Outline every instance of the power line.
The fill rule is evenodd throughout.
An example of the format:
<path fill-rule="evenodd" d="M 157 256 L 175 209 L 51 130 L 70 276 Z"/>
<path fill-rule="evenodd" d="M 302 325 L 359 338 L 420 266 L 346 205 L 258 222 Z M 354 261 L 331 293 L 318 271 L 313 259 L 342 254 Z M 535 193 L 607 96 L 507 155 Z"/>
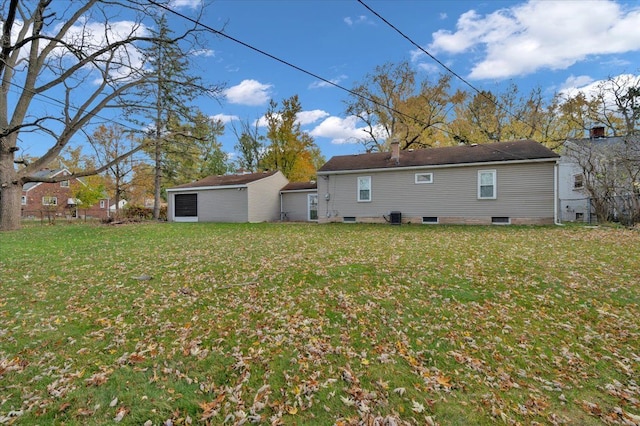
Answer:
<path fill-rule="evenodd" d="M 328 84 L 344 91 L 354 96 L 361 98 L 381 107 L 385 108 L 390 111 L 410 119 L 417 123 L 422 124 L 448 134 L 453 135 L 450 131 L 438 127 L 432 124 L 427 123 L 415 117 L 402 112 L 398 110 L 354 91 L 305 69 L 269 53 L 261 49 L 249 44 L 213 28 L 201 22 L 171 8 L 165 5 L 152 0 L 148 0 L 149 3 L 161 8 L 168 12 L 188 21 L 207 30 L 208 31 L 227 39 L 287 66 L 324 82 Z"/>
<path fill-rule="evenodd" d="M 361 0 L 355 0 L 358 2 L 364 7 L 376 16 L 422 52 L 431 58 L 449 73 L 454 76 L 478 94 L 486 99 L 496 106 L 496 107 L 527 126 L 536 132 L 536 128 L 529 123 L 522 121 L 518 116 L 507 109 L 473 85 L 468 81 L 453 70 L 417 43 L 386 19 Z"/>

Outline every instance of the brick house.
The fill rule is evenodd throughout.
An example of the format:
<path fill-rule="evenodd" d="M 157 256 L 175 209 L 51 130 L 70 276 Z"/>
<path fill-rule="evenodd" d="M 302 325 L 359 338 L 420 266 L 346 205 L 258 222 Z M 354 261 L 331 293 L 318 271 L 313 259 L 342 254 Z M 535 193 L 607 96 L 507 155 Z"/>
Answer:
<path fill-rule="evenodd" d="M 21 201 L 21 218 L 42 219 L 47 218 L 51 220 L 57 218 L 96 218 L 103 219 L 109 216 L 109 199 L 106 197 L 87 209 L 78 209 L 72 191 L 72 181 L 85 185 L 80 178 L 72 178 L 57 183 L 35 182 L 29 182 L 23 186 Z M 67 169 L 45 169 L 36 173 L 37 177 L 50 178 L 59 176 L 72 175 Z"/>

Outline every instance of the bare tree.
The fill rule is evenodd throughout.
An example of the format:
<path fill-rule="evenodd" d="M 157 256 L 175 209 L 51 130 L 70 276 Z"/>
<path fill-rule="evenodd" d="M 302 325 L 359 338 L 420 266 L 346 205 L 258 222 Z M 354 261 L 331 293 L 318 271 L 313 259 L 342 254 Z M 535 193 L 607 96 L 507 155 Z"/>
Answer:
<path fill-rule="evenodd" d="M 20 200 L 22 185 L 35 181 L 57 182 L 60 178 L 40 179 L 34 174 L 54 160 L 80 130 L 104 120 L 99 115 L 113 109 L 121 109 L 124 103 L 135 103 L 129 98 L 135 88 L 148 83 L 148 75 L 144 74 L 145 58 L 138 53 L 140 44 L 155 41 L 144 21 L 155 14 L 148 2 L 132 0 L 88 0 L 81 2 L 54 2 L 50 0 L 29 1 L 23 0 L 11 0 L 1 16 L 2 32 L 0 49 L 0 231 L 20 228 Z M 25 138 L 45 139 L 46 149 L 42 155 L 24 167 L 18 168 L 13 164 Z M 96 169 L 75 173 L 74 177 L 98 174 L 142 147 L 138 146 Z M 124 9 L 128 12 L 127 21 L 117 25 Z"/>

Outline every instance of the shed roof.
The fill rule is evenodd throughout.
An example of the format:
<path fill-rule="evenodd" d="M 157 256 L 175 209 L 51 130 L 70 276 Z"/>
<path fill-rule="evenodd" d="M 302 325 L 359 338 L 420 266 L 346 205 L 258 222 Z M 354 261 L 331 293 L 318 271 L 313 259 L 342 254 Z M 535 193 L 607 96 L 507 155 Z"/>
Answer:
<path fill-rule="evenodd" d="M 261 172 L 245 174 L 223 175 L 215 175 L 207 177 L 197 181 L 177 186 L 171 189 L 195 188 L 204 187 L 226 186 L 243 185 L 271 176 L 280 172 L 276 171 Z"/>
<path fill-rule="evenodd" d="M 281 191 L 295 191 L 312 190 L 316 190 L 317 188 L 317 182 L 313 181 L 309 181 L 311 182 L 291 182 L 281 189 Z"/>
<path fill-rule="evenodd" d="M 559 155 L 537 142 L 532 140 L 515 141 L 486 144 L 469 145 L 412 150 L 400 150 L 399 161 L 393 160 L 390 152 L 381 152 L 351 155 L 334 156 L 317 171 L 321 173 L 337 171 L 393 168 L 446 165 L 487 162 L 556 159 Z"/>

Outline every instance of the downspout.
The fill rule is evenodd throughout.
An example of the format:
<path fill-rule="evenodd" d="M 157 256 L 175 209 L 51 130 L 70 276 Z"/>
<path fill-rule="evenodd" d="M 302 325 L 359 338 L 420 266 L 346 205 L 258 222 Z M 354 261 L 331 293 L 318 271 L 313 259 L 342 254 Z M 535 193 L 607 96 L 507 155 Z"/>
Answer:
<path fill-rule="evenodd" d="M 281 190 L 280 193 L 280 221 L 283 222 L 283 195 Z"/>
<path fill-rule="evenodd" d="M 558 209 L 559 204 L 558 200 L 559 192 L 558 188 L 559 182 L 558 183 L 559 177 L 559 162 L 557 159 L 554 165 L 554 224 L 558 226 L 565 226 L 559 222 L 559 218 Z"/>

